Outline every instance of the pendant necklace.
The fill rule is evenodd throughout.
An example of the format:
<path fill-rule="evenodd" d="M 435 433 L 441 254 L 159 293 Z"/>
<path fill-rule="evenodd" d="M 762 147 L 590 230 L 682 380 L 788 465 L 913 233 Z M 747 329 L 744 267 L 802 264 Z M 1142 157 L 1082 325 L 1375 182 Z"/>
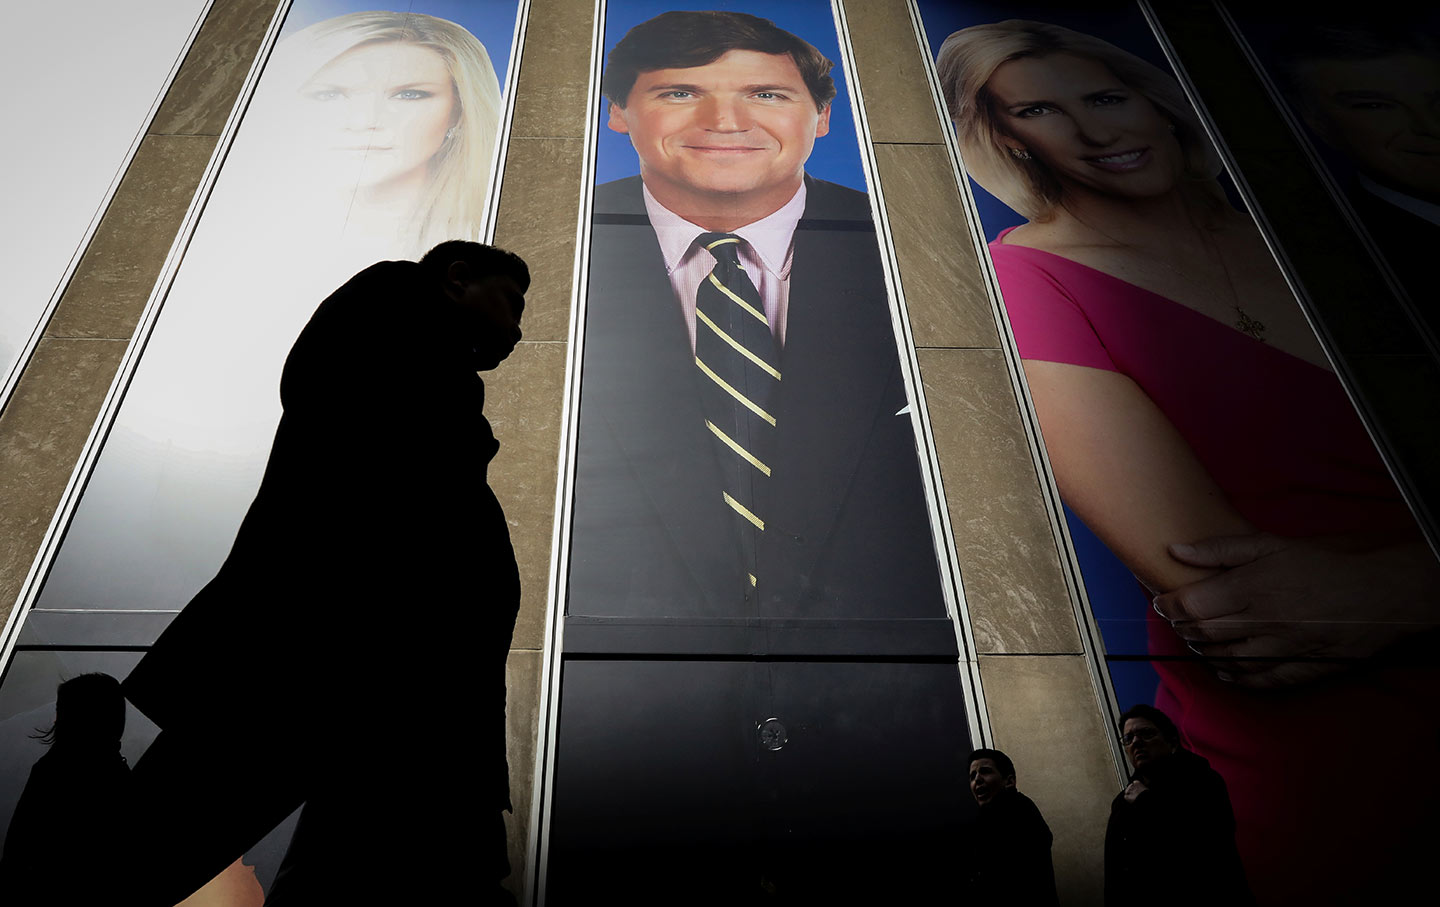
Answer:
<path fill-rule="evenodd" d="M 1230 304 L 1237 316 L 1233 326 L 1241 332 L 1262 343 L 1266 342 L 1264 335 L 1266 327 L 1264 322 L 1248 314 L 1239 303 L 1239 297 L 1230 270 L 1223 257 L 1202 228 L 1196 228 L 1209 255 L 1219 263 L 1225 278 L 1230 297 Z"/>
<path fill-rule="evenodd" d="M 1263 321 L 1251 315 L 1240 305 L 1239 298 L 1229 267 L 1211 239 L 1207 235 L 1203 227 L 1194 226 L 1209 258 L 1218 263 L 1225 278 L 1226 286 L 1229 293 L 1229 304 L 1237 316 L 1231 326 L 1250 337 L 1262 343 L 1266 343 L 1265 335 L 1266 327 Z M 1070 212 L 1077 221 L 1104 237 L 1119 248 L 1135 248 L 1130 244 L 1120 241 L 1102 229 L 1086 222 Z M 1162 259 L 1152 259 L 1179 277 L 1186 278 L 1185 274 L 1173 265 Z"/>

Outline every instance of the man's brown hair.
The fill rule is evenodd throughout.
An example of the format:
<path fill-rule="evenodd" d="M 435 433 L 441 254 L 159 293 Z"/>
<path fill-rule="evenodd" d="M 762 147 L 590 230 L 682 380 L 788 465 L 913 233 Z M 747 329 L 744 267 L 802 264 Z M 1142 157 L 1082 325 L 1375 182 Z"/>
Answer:
<path fill-rule="evenodd" d="M 641 73 L 659 70 L 704 66 L 735 50 L 790 56 L 795 63 L 818 110 L 823 111 L 836 96 L 836 88 L 830 72 L 834 64 L 812 45 L 795 35 L 776 26 L 769 20 L 743 13 L 724 11 L 668 11 L 631 28 L 610 53 L 602 80 L 602 94 L 621 109 L 625 107 L 632 88 Z"/>

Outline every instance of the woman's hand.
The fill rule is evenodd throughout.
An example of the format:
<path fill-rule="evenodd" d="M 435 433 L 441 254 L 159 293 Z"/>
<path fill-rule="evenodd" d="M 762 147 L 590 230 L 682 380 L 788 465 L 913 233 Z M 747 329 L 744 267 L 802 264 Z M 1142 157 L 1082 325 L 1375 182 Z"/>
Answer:
<path fill-rule="evenodd" d="M 1124 800 L 1128 803 L 1134 803 L 1137 798 L 1148 789 L 1142 781 L 1138 780 L 1133 780 L 1125 789 L 1123 793 Z"/>
<path fill-rule="evenodd" d="M 1244 686 L 1260 688 L 1296 685 L 1345 668 L 1347 662 L 1371 656 L 1410 636 L 1440 627 L 1440 566 L 1422 541 L 1366 550 L 1347 539 L 1289 539 L 1264 533 L 1211 537 L 1194 543 L 1169 545 L 1172 558 L 1196 568 L 1226 568 L 1220 573 L 1176 588 L 1154 598 L 1155 607 L 1194 651 L 1207 657 L 1230 660 L 1219 663 L 1216 676 Z"/>

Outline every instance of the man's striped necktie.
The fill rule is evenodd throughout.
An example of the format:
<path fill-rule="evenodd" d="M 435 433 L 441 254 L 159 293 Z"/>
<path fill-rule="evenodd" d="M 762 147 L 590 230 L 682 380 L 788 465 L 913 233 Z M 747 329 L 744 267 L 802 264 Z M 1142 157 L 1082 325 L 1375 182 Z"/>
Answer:
<path fill-rule="evenodd" d="M 758 584 L 755 565 L 756 549 L 765 529 L 767 494 L 777 427 L 774 403 L 781 378 L 778 347 L 772 335 L 759 293 L 738 258 L 742 239 L 732 234 L 704 233 L 696 241 L 716 258 L 716 265 L 697 291 L 695 362 L 699 370 L 705 427 L 715 440 L 722 479 L 718 493 L 734 513 L 740 533 L 744 576 L 752 588 Z"/>

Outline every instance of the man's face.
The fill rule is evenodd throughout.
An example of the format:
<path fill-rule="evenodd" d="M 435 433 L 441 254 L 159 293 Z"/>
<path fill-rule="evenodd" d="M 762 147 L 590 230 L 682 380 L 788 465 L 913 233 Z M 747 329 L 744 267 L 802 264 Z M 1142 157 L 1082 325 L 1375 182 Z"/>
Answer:
<path fill-rule="evenodd" d="M 1308 123 L 1332 146 L 1351 158 L 1359 169 L 1379 181 L 1408 194 L 1431 200 L 1440 200 L 1440 60 L 1414 54 L 1399 54 L 1375 59 L 1311 61 L 1298 67 L 1296 74 L 1304 89 L 1304 112 Z"/>
<path fill-rule="evenodd" d="M 798 189 L 815 139 L 829 132 L 829 108 L 818 110 L 793 59 L 787 54 L 775 55 L 737 49 L 704 66 L 641 72 L 623 107 L 611 104 L 609 127 L 630 137 L 639 157 L 643 180 L 658 200 L 682 216 L 714 216 L 725 212 L 769 208 L 759 216 L 778 210 Z"/>
<path fill-rule="evenodd" d="M 977 803 L 983 807 L 989 803 L 1004 790 L 1015 790 L 1015 776 L 1003 776 L 991 758 L 979 758 L 971 763 L 969 775 L 970 789 Z"/>
<path fill-rule="evenodd" d="M 451 294 L 459 306 L 462 328 L 468 336 L 478 357 L 477 370 L 489 370 L 498 366 L 515 348 L 522 336 L 519 324 L 524 308 L 524 296 L 518 285 L 511 277 L 500 275 L 491 275 L 477 280 L 464 276 Z"/>
<path fill-rule="evenodd" d="M 1122 743 L 1136 771 L 1156 761 L 1175 752 L 1175 747 L 1150 720 L 1142 718 L 1131 718 L 1126 721 L 1122 730 Z"/>

